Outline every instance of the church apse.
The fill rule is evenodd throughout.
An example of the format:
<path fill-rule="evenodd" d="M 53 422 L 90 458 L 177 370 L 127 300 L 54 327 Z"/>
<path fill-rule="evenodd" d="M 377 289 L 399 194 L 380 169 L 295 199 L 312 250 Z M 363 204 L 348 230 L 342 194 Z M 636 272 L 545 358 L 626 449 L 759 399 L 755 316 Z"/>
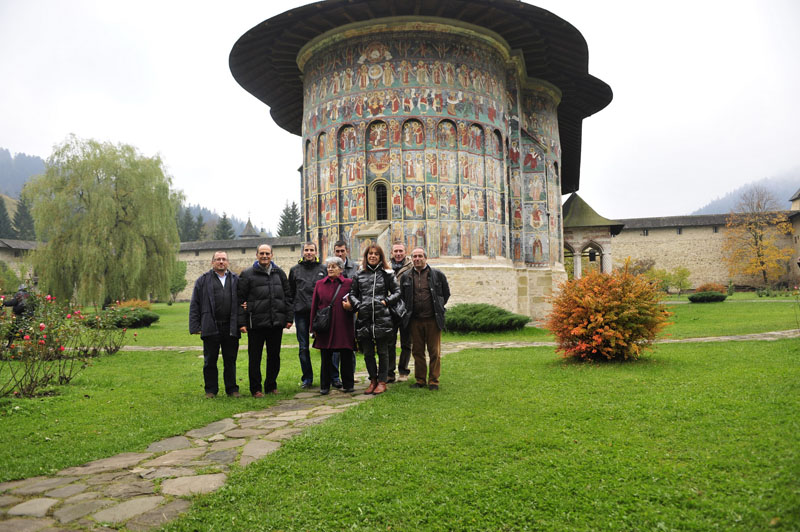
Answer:
<path fill-rule="evenodd" d="M 555 115 L 557 92 L 521 90 L 516 66 L 505 44 L 471 30 L 439 23 L 402 23 L 360 27 L 310 43 L 301 53 L 304 90 L 303 138 L 306 146 L 302 185 L 307 237 L 329 252 L 340 237 L 358 250 L 359 233 L 376 221 L 388 221 L 389 240 L 425 247 L 430 257 L 498 257 L 532 265 L 550 266 L 550 242 L 560 243 L 560 226 L 549 199 L 560 199 L 558 177 L 546 170 L 558 166 L 560 153 Z"/>

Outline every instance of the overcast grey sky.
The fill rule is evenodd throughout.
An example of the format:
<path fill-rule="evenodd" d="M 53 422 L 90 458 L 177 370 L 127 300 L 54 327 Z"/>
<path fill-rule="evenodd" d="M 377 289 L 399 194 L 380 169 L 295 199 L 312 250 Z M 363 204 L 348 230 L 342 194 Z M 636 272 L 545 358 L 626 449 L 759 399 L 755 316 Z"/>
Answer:
<path fill-rule="evenodd" d="M 161 154 L 176 188 L 183 189 L 188 201 L 243 218 L 274 231 L 284 202 L 299 201 L 300 138 L 273 125 L 267 107 L 237 85 L 228 68 L 228 53 L 239 36 L 261 21 L 307 1 L 113 0 L 0 0 L 0 147 L 45 158 L 68 135 L 132 144 L 146 155 Z M 800 168 L 800 0 L 675 0 L 670 2 L 569 0 L 529 1 L 571 22 L 586 37 L 590 54 L 589 72 L 611 85 L 615 98 L 607 108 L 584 121 L 581 196 L 605 217 L 620 218 L 686 214 L 746 182 Z"/>

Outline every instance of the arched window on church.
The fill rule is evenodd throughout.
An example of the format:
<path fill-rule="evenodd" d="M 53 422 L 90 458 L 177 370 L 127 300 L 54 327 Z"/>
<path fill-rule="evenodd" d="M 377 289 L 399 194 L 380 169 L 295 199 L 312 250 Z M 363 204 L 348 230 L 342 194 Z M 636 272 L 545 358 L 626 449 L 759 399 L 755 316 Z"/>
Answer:
<path fill-rule="evenodd" d="M 379 180 L 370 187 L 368 213 L 369 219 L 374 221 L 387 220 L 389 219 L 388 212 L 388 197 L 387 184 L 384 180 Z"/>

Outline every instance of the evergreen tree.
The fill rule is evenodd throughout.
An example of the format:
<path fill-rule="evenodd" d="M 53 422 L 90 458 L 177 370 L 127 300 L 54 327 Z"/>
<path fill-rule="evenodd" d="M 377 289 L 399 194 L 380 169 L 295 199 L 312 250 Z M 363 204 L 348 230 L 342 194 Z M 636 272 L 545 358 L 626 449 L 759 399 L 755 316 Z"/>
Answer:
<path fill-rule="evenodd" d="M 30 198 L 37 236 L 45 243 L 33 252 L 33 262 L 43 289 L 63 299 L 75 296 L 79 303 L 103 303 L 117 299 L 158 297 L 165 298 L 169 295 L 169 276 L 173 269 L 179 242 L 175 219 L 175 193 L 170 191 L 171 179 L 165 175 L 160 157 L 145 157 L 130 145 L 84 140 L 72 135 L 53 151 L 47 162 L 45 174 L 28 183 L 25 194 Z"/>
<path fill-rule="evenodd" d="M 204 240 L 205 236 L 205 223 L 203 218 L 202 213 L 198 213 L 195 223 L 193 231 L 191 234 L 191 241 L 200 241 Z"/>
<path fill-rule="evenodd" d="M 18 203 L 14 218 L 14 225 L 17 234 L 17 238 L 21 240 L 35 240 L 34 221 L 30 212 L 29 200 L 23 196 Z"/>
<path fill-rule="evenodd" d="M 214 232 L 214 240 L 231 240 L 235 238 L 235 234 L 230 220 L 226 217 L 228 216 L 224 212 L 222 218 L 218 222 Z"/>
<path fill-rule="evenodd" d="M 181 242 L 187 242 L 196 240 L 195 235 L 196 233 L 194 219 L 189 209 L 188 208 L 184 208 L 178 224 L 178 229 Z"/>
<path fill-rule="evenodd" d="M 287 201 L 283 210 L 282 210 L 277 231 L 279 236 L 292 236 L 299 235 L 301 231 L 301 220 L 299 210 L 295 201 L 290 206 Z"/>
<path fill-rule="evenodd" d="M 17 237 L 16 232 L 13 227 L 6 207 L 5 200 L 0 196 L 0 238 L 14 239 Z"/>

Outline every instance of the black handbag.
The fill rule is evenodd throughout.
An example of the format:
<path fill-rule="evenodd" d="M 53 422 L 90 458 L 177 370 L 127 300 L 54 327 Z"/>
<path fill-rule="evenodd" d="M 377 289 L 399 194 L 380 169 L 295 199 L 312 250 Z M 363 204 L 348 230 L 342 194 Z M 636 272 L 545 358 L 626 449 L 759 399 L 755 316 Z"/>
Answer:
<path fill-rule="evenodd" d="M 314 316 L 311 329 L 315 333 L 322 333 L 326 332 L 330 329 L 331 323 L 332 308 L 337 299 L 337 296 L 342 285 L 340 283 L 337 287 L 332 298 L 331 303 L 327 306 L 317 311 Z"/>

